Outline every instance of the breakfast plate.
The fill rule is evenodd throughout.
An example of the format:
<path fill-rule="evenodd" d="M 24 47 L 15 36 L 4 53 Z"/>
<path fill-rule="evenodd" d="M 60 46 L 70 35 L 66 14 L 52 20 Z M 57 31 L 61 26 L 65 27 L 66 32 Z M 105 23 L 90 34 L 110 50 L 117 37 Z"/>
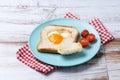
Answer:
<path fill-rule="evenodd" d="M 77 65 L 86 62 L 94 57 L 97 53 L 99 51 L 101 42 L 100 37 L 98 33 L 94 27 L 90 25 L 86 22 L 80 20 L 70 19 L 62 18 L 58 18 L 60 19 L 55 19 L 47 21 L 41 24 L 33 30 L 29 38 L 28 45 L 29 43 L 29 47 L 32 52 L 33 55 L 39 60 L 48 64 L 58 66 L 64 66 L 64 67 Z M 82 49 L 82 51 L 74 54 L 68 55 L 64 55 L 52 53 L 47 53 L 47 52 L 45 53 L 37 51 L 36 46 L 38 43 L 40 39 L 40 33 L 41 29 L 45 26 L 50 25 L 50 24 L 63 25 L 70 26 L 74 26 L 78 29 L 79 33 L 83 31 L 82 30 L 86 29 L 91 33 L 92 33 L 96 36 L 96 40 L 93 44 L 92 42 L 88 47 Z"/>

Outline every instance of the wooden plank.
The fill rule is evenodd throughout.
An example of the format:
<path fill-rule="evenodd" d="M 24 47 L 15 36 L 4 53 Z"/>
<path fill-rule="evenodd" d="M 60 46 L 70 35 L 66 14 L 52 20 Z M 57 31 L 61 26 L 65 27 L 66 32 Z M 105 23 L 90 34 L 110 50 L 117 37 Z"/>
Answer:
<path fill-rule="evenodd" d="M 96 17 L 100 19 L 103 23 L 104 25 L 105 23 L 105 26 L 109 29 L 109 28 L 112 28 L 110 31 L 113 29 L 113 27 L 113 25 L 115 29 L 118 29 L 120 28 L 118 27 L 120 24 L 118 23 L 120 18 L 119 15 L 120 12 L 118 11 L 119 9 L 119 7 L 101 7 L 103 8 L 99 7 L 101 8 L 97 7 L 83 7 L 81 8 L 63 8 L 65 9 L 61 8 L 57 8 L 57 9 L 54 13 L 53 17 L 52 18 L 60 17 L 65 16 L 63 15 L 67 12 L 71 12 L 77 16 L 81 18 L 81 20 L 84 20 L 88 22 L 90 20 Z M 106 13 L 106 9 L 107 11 L 109 13 Z M 116 31 L 119 32 L 120 32 L 119 30 Z M 115 12 L 112 11 L 113 9 L 114 11 Z"/>
<path fill-rule="evenodd" d="M 34 24 L 36 25 L 21 25 L 11 24 L 5 23 L 7 24 L 1 24 L 0 22 L 1 27 L 0 32 L 0 42 L 27 42 L 30 34 L 35 27 L 39 25 Z M 120 26 L 116 26 L 113 30 L 111 27 L 114 27 L 112 25 L 110 26 L 108 26 L 108 28 L 111 34 L 116 38 L 120 38 L 119 33 L 120 35 L 120 31 L 119 30 L 120 28 L 118 28 Z M 107 24 L 106 25 L 107 27 Z"/>
<path fill-rule="evenodd" d="M 47 20 L 52 13 L 53 11 L 54 13 L 54 8 L 39 8 L 35 7 L 25 8 L 12 8 L 6 7 L 8 8 L 4 7 L 6 8 L 0 8 L 0 27 L 1 25 L 0 32 L 0 42 L 27 42 L 28 40 L 28 38 L 33 29 L 39 25 L 41 23 Z"/>
<path fill-rule="evenodd" d="M 65 76 L 67 75 L 59 77 L 48 78 L 47 80 L 54 80 L 52 79 L 56 80 L 109 80 L 107 74 L 105 73 L 99 73 L 95 74 L 83 75 L 78 74 L 70 76 L 69 75 Z M 59 78 L 60 79 L 58 79 L 58 78 Z"/>
<path fill-rule="evenodd" d="M 88 22 L 89 21 L 92 19 L 97 17 L 98 18 L 104 23 L 108 23 L 107 24 L 109 23 L 109 25 L 118 25 L 118 23 L 120 19 L 119 15 L 120 11 L 118 11 L 119 9 L 119 7 L 83 7 L 81 8 L 57 8 L 56 11 L 55 11 L 53 16 L 52 17 L 52 18 L 56 18 L 57 16 L 57 18 L 62 17 L 64 16 L 66 12 L 70 12 L 74 14 L 79 17 L 80 17 L 81 20 L 84 20 Z M 113 9 L 114 11 L 115 12 L 112 11 Z"/>
<path fill-rule="evenodd" d="M 46 80 L 58 80 L 58 78 L 60 79 L 64 79 L 68 80 L 71 79 L 71 80 L 75 78 L 80 80 L 83 79 L 83 80 L 86 79 L 91 80 L 96 79 L 100 79 L 107 80 L 108 76 L 107 78 L 107 70 L 105 62 L 106 62 L 105 59 L 104 52 L 104 48 L 101 48 L 100 52 L 92 59 L 89 61 L 81 65 L 76 66 L 72 67 L 64 68 L 58 68 L 58 69 L 53 71 L 53 73 L 49 74 L 46 76 L 40 73 L 38 73 L 32 69 L 26 66 L 20 62 L 16 59 L 16 54 L 15 54 L 18 49 L 19 48 L 25 43 L 0 43 L 0 50 L 1 48 L 0 53 L 0 79 L 9 80 L 7 79 L 12 78 L 17 79 L 22 78 L 22 80 L 29 79 L 30 79 L 32 75 L 32 80 L 33 78 L 37 80 L 41 79 Z M 8 76 L 9 77 L 4 77 L 4 75 Z M 99 77 L 96 76 L 99 75 Z M 27 76 L 24 76 L 25 75 Z M 50 77 L 47 77 L 48 76 Z"/>
<path fill-rule="evenodd" d="M 120 69 L 118 70 L 113 70 L 108 72 L 109 74 L 109 80 L 119 80 L 120 78 Z"/>
<path fill-rule="evenodd" d="M 16 67 L 13 65 L 19 65 L 15 63 L 18 63 L 18 60 L 16 58 L 16 53 L 17 51 L 20 47 L 21 46 L 26 43 L 0 43 L 0 50 L 1 48 L 0 53 L 0 66 L 1 64 L 0 68 L 5 67 L 5 66 L 8 67 L 8 66 L 11 67 Z"/>
<path fill-rule="evenodd" d="M 83 7 L 81 8 L 63 8 L 65 9 L 61 8 L 57 8 L 55 12 L 54 13 L 54 14 L 51 18 L 51 19 L 63 17 L 66 13 L 66 12 L 70 12 L 79 17 L 80 17 L 80 19 L 85 21 L 88 22 L 92 19 L 95 18 L 99 18 L 103 24 L 108 30 L 115 38 L 120 38 L 119 33 L 120 35 L 120 30 L 119 26 L 120 26 L 119 20 L 120 20 L 119 14 L 120 12 L 118 11 L 119 9 L 119 7 L 105 7 L 101 8 L 93 7 L 95 8 L 91 7 L 93 8 L 89 7 Z M 107 11 L 109 13 L 106 13 L 106 9 Z M 114 11 L 114 12 L 112 11 L 113 9 Z"/>
<path fill-rule="evenodd" d="M 41 1 L 43 0 L 10 0 L 12 1 L 6 0 L 1 0 L 0 2 L 0 6 L 36 6 L 34 7 L 39 6 L 37 7 L 41 6 L 39 7 L 43 6 L 41 7 L 107 7 L 105 6 L 110 7 L 108 6 L 113 7 L 114 7 L 118 6 L 118 8 L 120 4 L 119 0 L 109 0 L 111 1 L 107 0 L 100 0 L 102 1 L 96 0 L 90 0 L 92 1 L 86 0 L 87 1 L 81 0 L 74 0 L 76 1 L 71 0 L 67 1 L 61 0 L 50 0 L 52 1 L 47 0 Z"/>
<path fill-rule="evenodd" d="M 23 7 L 32 6 L 36 6 L 37 5 L 37 1 L 35 0 L 26 0 L 28 1 L 20 0 L 9 0 L 11 1 L 7 0 L 1 0 L 0 2 L 0 6 L 3 7 L 7 7 L 5 6 L 10 7 L 23 6 L 21 7 L 25 6 Z"/>
<path fill-rule="evenodd" d="M 120 19 L 120 15 L 119 17 L 120 12 L 119 9 L 120 5 L 120 1 L 118 0 L 100 0 L 102 1 L 94 0 L 90 1 L 90 0 L 83 1 L 83 0 L 70 1 L 70 2 L 66 1 L 60 0 L 50 0 L 52 1 L 44 0 L 45 1 L 39 0 L 29 0 L 25 1 L 21 0 L 0 0 L 0 27 L 1 25 L 0 32 L 0 43 L 1 41 L 0 45 L 0 80 L 8 80 L 12 79 L 19 80 L 17 79 L 28 80 L 33 80 L 33 79 L 37 80 L 41 79 L 42 80 L 90 80 L 118 80 L 119 78 L 120 70 L 119 66 L 120 66 L 120 38 L 119 33 L 120 35 L 120 27 L 119 29 L 120 23 L 119 24 Z M 103 47 L 100 51 L 94 58 L 87 62 L 81 65 L 76 66 L 67 68 L 60 68 L 47 75 L 44 75 L 31 69 L 20 62 L 16 59 L 16 54 L 15 54 L 19 47 L 23 45 L 25 43 L 15 43 L 18 42 L 27 42 L 30 34 L 33 29 L 41 23 L 50 19 L 59 18 L 63 17 L 64 16 L 66 12 L 71 12 L 76 15 L 80 17 L 83 20 L 88 22 L 91 18 L 98 17 L 103 22 L 105 26 L 117 39 L 105 45 L 105 50 L 103 45 Z M 11 43 L 8 42 L 13 42 Z"/>
<path fill-rule="evenodd" d="M 105 73 L 89 74 L 90 75 L 80 75 L 78 74 L 70 76 L 72 75 L 63 75 L 65 76 L 58 75 L 54 72 L 48 75 L 45 75 L 38 72 L 32 70 L 28 68 L 28 70 L 26 66 L 23 67 L 25 68 L 20 69 L 22 68 L 6 69 L 8 68 L 4 69 L 0 69 L 1 70 L 0 73 L 0 79 L 3 80 L 8 80 L 12 79 L 19 80 L 17 79 L 28 80 L 35 80 L 33 79 L 37 80 L 41 79 L 42 80 L 54 80 L 52 79 L 57 80 L 109 80 L 107 74 Z"/>
<path fill-rule="evenodd" d="M 48 16 L 53 13 L 55 8 L 46 8 L 32 7 L 28 7 L 24 8 L 20 7 L 0 7 L 0 22 L 3 23 L 16 24 L 23 25 L 24 24 L 25 25 L 30 24 L 28 25 L 32 24 L 30 25 L 34 24 L 32 25 L 36 24 L 39 24 L 44 21 L 48 19 L 46 18 L 50 17 Z"/>
<path fill-rule="evenodd" d="M 120 69 L 120 39 L 115 39 L 115 40 L 105 45 L 105 51 L 106 59 L 108 70 L 115 70 Z"/>
<path fill-rule="evenodd" d="M 110 8 L 108 9 L 106 8 L 99 9 L 95 8 L 99 12 L 103 14 L 99 14 L 95 12 L 94 13 L 94 8 L 76 8 L 77 9 L 71 8 L 57 8 L 57 10 L 54 8 L 41 8 L 33 7 L 21 8 L 17 8 L 11 7 L 13 8 L 6 7 L 4 8 L 0 8 L 0 27 L 1 25 L 0 32 L 0 42 L 27 42 L 30 34 L 34 28 L 40 24 L 41 23 L 50 19 L 59 18 L 63 17 L 64 16 L 66 12 L 70 11 L 77 16 L 78 16 L 83 20 L 88 22 L 91 19 L 95 16 L 99 16 L 101 21 L 102 21 L 105 26 L 115 38 L 120 38 L 119 33 L 120 35 L 120 27 L 119 29 L 120 23 L 118 22 L 119 20 L 119 16 L 118 17 L 117 19 L 115 18 L 114 13 L 117 15 L 119 15 L 119 14 L 118 10 L 119 12 L 118 8 L 115 7 L 115 11 L 113 13 Z M 106 11 L 106 9 L 108 10 L 110 14 L 108 15 L 104 12 Z M 106 20 L 104 17 L 106 17 L 106 14 L 107 16 Z M 110 20 L 108 19 L 111 18 Z M 55 14 L 54 12 L 55 10 Z M 9 16 L 8 14 L 9 12 Z M 114 10 L 114 7 L 113 8 Z"/>
<path fill-rule="evenodd" d="M 106 61 L 108 70 L 109 80 L 119 80 L 120 76 L 120 39 L 115 39 L 114 41 L 110 42 L 105 45 L 105 49 Z"/>

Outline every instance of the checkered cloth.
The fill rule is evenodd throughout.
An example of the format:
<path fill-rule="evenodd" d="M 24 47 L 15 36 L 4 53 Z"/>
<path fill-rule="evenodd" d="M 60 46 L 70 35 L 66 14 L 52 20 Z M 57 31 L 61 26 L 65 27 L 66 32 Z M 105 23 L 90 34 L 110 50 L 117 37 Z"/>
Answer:
<path fill-rule="evenodd" d="M 19 50 L 18 50 L 16 54 L 17 54 L 17 59 L 26 65 L 39 72 L 46 73 L 47 73 L 57 68 L 56 66 L 49 65 L 40 61 L 34 57 L 28 46 L 28 44 L 23 45 Z M 114 39 L 114 38 L 103 25 L 98 18 L 96 18 L 92 20 L 88 23 L 90 24 L 94 27 L 96 27 L 94 28 L 98 31 L 101 38 L 101 43 L 104 44 Z M 67 18 L 71 18 L 80 20 L 80 18 L 75 16 L 69 12 L 63 17 Z"/>
<path fill-rule="evenodd" d="M 101 43 L 104 44 L 114 39 L 114 38 L 104 26 L 98 18 L 96 18 L 92 19 L 90 22 L 89 20 L 89 24 L 93 26 L 94 28 L 95 26 L 95 28 L 98 32 L 100 36 L 101 40 Z"/>
<path fill-rule="evenodd" d="M 95 18 L 90 21 L 88 23 L 94 27 L 98 32 L 100 36 L 101 40 L 101 43 L 104 44 L 114 39 L 114 38 L 104 26 L 98 18 Z M 80 20 L 80 18 L 76 16 L 75 16 L 69 12 L 63 17 L 67 18 L 71 18 Z"/>
<path fill-rule="evenodd" d="M 26 65 L 34 69 L 39 72 L 48 73 L 50 71 L 51 71 L 56 68 L 56 67 L 46 64 L 40 61 L 36 58 L 35 58 L 29 48 L 28 44 L 26 44 L 22 46 L 17 52 L 17 59 Z"/>

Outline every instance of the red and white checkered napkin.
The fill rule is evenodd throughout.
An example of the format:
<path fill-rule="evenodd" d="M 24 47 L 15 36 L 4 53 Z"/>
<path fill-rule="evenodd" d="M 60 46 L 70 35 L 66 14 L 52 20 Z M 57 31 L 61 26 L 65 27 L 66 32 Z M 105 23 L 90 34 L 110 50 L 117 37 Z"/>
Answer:
<path fill-rule="evenodd" d="M 18 50 L 16 54 L 17 54 L 17 59 L 26 65 L 37 71 L 45 73 L 47 73 L 57 68 L 56 66 L 49 65 L 40 61 L 34 57 L 28 46 L 28 44 L 23 45 L 19 50 Z M 94 27 L 96 28 L 96 29 L 99 33 L 101 38 L 102 44 L 104 44 L 111 40 L 115 39 L 114 38 L 103 25 L 100 21 L 100 20 L 96 18 L 92 20 L 88 23 L 90 24 Z M 81 19 L 68 12 L 64 17 L 67 18 L 71 18 L 80 20 Z"/>
<path fill-rule="evenodd" d="M 46 64 L 40 61 L 36 58 L 35 58 L 29 48 L 28 44 L 23 45 L 19 50 L 18 50 L 16 54 L 17 54 L 17 59 L 26 65 L 34 69 L 39 72 L 48 73 L 50 71 L 51 71 L 56 68 L 56 67 Z"/>
<path fill-rule="evenodd" d="M 94 27 L 98 32 L 100 36 L 101 40 L 101 43 L 104 44 L 114 39 L 114 38 L 104 26 L 98 18 L 95 18 L 90 21 L 88 23 Z M 69 12 L 63 17 L 67 18 L 71 18 L 80 20 L 81 19 L 75 16 Z"/>

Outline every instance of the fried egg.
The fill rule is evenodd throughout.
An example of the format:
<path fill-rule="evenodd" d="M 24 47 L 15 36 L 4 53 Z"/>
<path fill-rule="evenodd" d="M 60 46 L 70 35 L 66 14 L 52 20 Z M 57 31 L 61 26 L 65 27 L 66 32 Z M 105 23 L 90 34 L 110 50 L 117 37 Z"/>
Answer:
<path fill-rule="evenodd" d="M 37 46 L 37 50 L 39 51 L 48 52 L 59 53 L 64 55 L 71 54 L 81 51 L 82 47 L 81 44 L 77 43 L 76 42 L 78 36 L 78 32 L 77 28 L 70 26 L 53 25 L 52 25 L 51 25 L 44 27 L 41 32 L 40 35 L 40 40 Z"/>
<path fill-rule="evenodd" d="M 78 52 L 80 52 L 82 48 L 81 44 L 79 43 L 73 42 L 72 37 L 72 35 L 68 32 L 67 31 L 61 32 L 57 31 L 59 32 L 55 31 L 53 31 L 49 33 L 48 36 L 48 40 L 52 43 L 56 45 L 60 45 L 58 47 L 58 51 L 59 53 L 64 55 L 71 54 Z M 70 48 L 70 46 L 71 46 L 71 47 Z"/>
<path fill-rule="evenodd" d="M 48 33 L 48 39 L 51 43 L 56 44 L 60 44 L 63 40 L 64 39 L 68 38 L 69 36 L 70 38 L 70 33 L 65 31 L 64 32 L 54 31 L 50 31 L 52 32 Z"/>
<path fill-rule="evenodd" d="M 48 38 L 50 42 L 52 42 L 54 44 L 60 44 L 62 42 L 63 38 L 64 37 L 59 34 L 51 34 Z"/>

